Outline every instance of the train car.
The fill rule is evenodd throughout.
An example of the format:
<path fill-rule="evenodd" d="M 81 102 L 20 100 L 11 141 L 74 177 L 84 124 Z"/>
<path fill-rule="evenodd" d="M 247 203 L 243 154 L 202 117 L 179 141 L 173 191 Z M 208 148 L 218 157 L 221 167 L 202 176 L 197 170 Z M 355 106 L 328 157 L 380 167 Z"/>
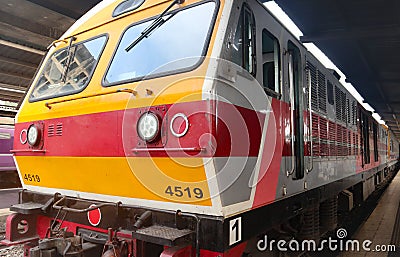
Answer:
<path fill-rule="evenodd" d="M 13 149 L 14 133 L 14 127 L 9 125 L 0 125 L 0 188 L 18 185 L 19 183 L 19 179 L 16 167 L 13 159 L 13 155 L 10 151 Z"/>
<path fill-rule="evenodd" d="M 18 204 L 11 207 L 15 213 L 8 217 L 5 244 L 25 243 L 25 256 L 205 256 L 246 256 L 258 254 L 257 241 L 263 235 L 277 229 L 292 237 L 311 239 L 318 238 L 324 233 L 335 229 L 337 222 L 338 199 L 351 195 L 355 200 L 347 209 L 365 200 L 378 184 L 382 183 L 397 169 L 398 142 L 388 130 L 379 125 L 340 83 L 336 73 L 327 69 L 257 0 L 180 0 L 168 1 L 146 0 L 105 0 L 82 17 L 58 40 L 52 44 L 16 117 L 14 146 L 13 153 L 23 185 Z"/>
<path fill-rule="evenodd" d="M 13 156 L 11 152 L 9 151 L 13 149 L 14 134 L 14 130 L 12 127 L 6 126 L 0 126 L 0 172 L 3 171 L 16 171 L 16 167 L 13 160 Z"/>

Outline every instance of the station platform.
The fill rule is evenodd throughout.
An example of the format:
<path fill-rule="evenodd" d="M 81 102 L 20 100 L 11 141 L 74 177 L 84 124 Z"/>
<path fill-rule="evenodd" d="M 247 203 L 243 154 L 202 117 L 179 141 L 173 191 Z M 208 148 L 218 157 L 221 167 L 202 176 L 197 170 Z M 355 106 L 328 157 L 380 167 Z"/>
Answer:
<path fill-rule="evenodd" d="M 11 188 L 7 189 L 0 189 L 0 209 L 7 208 L 11 207 L 10 206 L 18 203 L 18 192 L 22 189 L 20 188 Z"/>
<path fill-rule="evenodd" d="M 399 171 L 382 196 L 378 204 L 373 212 L 352 237 L 351 240 L 358 240 L 360 243 L 360 251 L 350 251 L 344 252 L 339 256 L 344 257 L 356 256 L 359 257 L 364 256 L 368 257 L 383 256 L 393 257 L 396 256 L 400 256 L 400 173 Z M 363 249 L 362 242 L 366 242 L 368 250 Z M 371 243 L 367 242 L 368 239 Z"/>

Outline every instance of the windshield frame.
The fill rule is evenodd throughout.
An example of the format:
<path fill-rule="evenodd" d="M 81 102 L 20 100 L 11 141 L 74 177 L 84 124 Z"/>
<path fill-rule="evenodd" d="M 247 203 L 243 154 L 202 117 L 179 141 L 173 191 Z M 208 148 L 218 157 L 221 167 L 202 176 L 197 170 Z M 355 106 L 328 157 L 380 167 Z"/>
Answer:
<path fill-rule="evenodd" d="M 57 49 L 50 54 L 47 58 L 43 59 L 40 67 L 42 67 L 36 71 L 38 71 L 34 78 L 35 78 L 36 83 L 32 83 L 31 86 L 32 90 L 29 92 L 29 96 L 28 101 L 31 103 L 40 101 L 45 100 L 57 98 L 65 96 L 72 95 L 80 93 L 85 90 L 90 83 L 94 73 L 96 70 L 102 55 L 107 45 L 109 38 L 109 33 L 103 33 L 78 42 L 71 45 L 71 47 L 85 43 L 102 37 L 105 37 L 104 45 L 100 51 L 98 60 L 94 66 L 92 71 L 88 77 L 87 81 L 84 86 L 82 86 L 79 90 L 61 93 L 56 94 L 32 99 L 32 95 L 34 90 L 37 85 L 45 67 L 51 59 L 52 56 L 58 52 L 63 50 L 68 49 L 68 45 L 62 48 Z M 72 37 L 67 37 L 67 39 L 71 38 Z"/>
<path fill-rule="evenodd" d="M 212 34 L 213 34 L 215 27 L 216 20 L 220 7 L 220 0 L 206 0 L 204 1 L 200 1 L 187 6 L 170 11 L 165 14 L 165 16 L 170 15 L 174 15 L 179 12 L 188 9 L 197 7 L 197 6 L 211 2 L 215 3 L 215 7 L 214 12 L 212 16 L 212 20 L 210 21 L 208 30 L 206 38 L 204 42 L 203 47 L 200 58 L 198 60 L 195 64 L 184 68 L 163 72 L 159 72 L 152 74 L 141 76 L 136 77 L 131 79 L 127 79 L 115 82 L 110 83 L 106 82 L 106 77 L 115 58 L 118 51 L 121 46 L 122 40 L 125 34 L 129 29 L 133 27 L 150 21 L 154 21 L 159 15 L 152 16 L 128 25 L 122 32 L 111 58 L 108 64 L 105 72 L 102 79 L 101 84 L 104 87 L 108 87 L 151 79 L 173 75 L 186 72 L 192 71 L 198 68 L 203 62 L 205 58 L 206 53 L 208 52 Z"/>

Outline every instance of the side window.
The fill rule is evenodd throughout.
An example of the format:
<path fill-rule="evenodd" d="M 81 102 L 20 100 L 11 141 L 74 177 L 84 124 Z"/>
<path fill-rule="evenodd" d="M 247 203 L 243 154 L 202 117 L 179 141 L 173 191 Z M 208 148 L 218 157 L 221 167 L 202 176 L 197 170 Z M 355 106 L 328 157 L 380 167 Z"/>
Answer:
<path fill-rule="evenodd" d="M 288 43 L 288 50 L 291 54 L 293 59 L 293 84 L 295 88 L 300 88 L 300 84 L 301 66 L 301 58 L 300 51 L 296 45 L 290 41 Z"/>
<path fill-rule="evenodd" d="M 248 71 L 254 76 L 256 72 L 255 47 L 255 20 L 253 14 L 247 5 L 243 5 L 238 23 L 236 30 L 232 49 L 233 48 L 232 56 L 234 62 Z"/>
<path fill-rule="evenodd" d="M 263 71 L 263 85 L 268 94 L 268 90 L 272 90 L 273 92 L 280 93 L 279 91 L 281 65 L 280 60 L 280 50 L 279 41 L 270 33 L 265 29 L 262 32 L 262 49 Z"/>
<path fill-rule="evenodd" d="M 9 133 L 4 132 L 0 132 L 0 140 L 3 139 L 11 139 L 11 134 Z"/>

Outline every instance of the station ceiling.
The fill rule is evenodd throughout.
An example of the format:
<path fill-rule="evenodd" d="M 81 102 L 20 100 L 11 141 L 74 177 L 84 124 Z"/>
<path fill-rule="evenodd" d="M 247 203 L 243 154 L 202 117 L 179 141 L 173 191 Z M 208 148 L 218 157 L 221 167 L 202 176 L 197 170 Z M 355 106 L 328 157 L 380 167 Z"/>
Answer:
<path fill-rule="evenodd" d="M 398 138 L 400 138 L 400 17 L 400 0 L 386 0 L 382 1 L 372 0 L 296 0 L 274 0 L 288 14 L 304 34 L 300 41 L 307 43 L 311 42 L 318 46 L 336 65 L 346 76 L 347 80 L 351 83 L 368 103 L 378 112 Z"/>
<path fill-rule="evenodd" d="M 340 0 L 275 0 L 294 21 L 305 35 L 300 39 L 304 42 L 313 42 L 345 73 L 347 78 L 366 100 L 382 117 L 396 135 L 400 138 L 400 28 L 400 1 L 396 0 L 377 1 L 373 0 L 354 0 L 350 1 Z M 60 37 L 77 19 L 100 1 L 96 0 L 2 0 L 0 7 L 0 100 L 4 100 L 19 103 L 24 96 L 26 90 L 49 44 Z M 15 110 L 7 110 L 0 106 L 0 116 L 15 116 Z"/>

